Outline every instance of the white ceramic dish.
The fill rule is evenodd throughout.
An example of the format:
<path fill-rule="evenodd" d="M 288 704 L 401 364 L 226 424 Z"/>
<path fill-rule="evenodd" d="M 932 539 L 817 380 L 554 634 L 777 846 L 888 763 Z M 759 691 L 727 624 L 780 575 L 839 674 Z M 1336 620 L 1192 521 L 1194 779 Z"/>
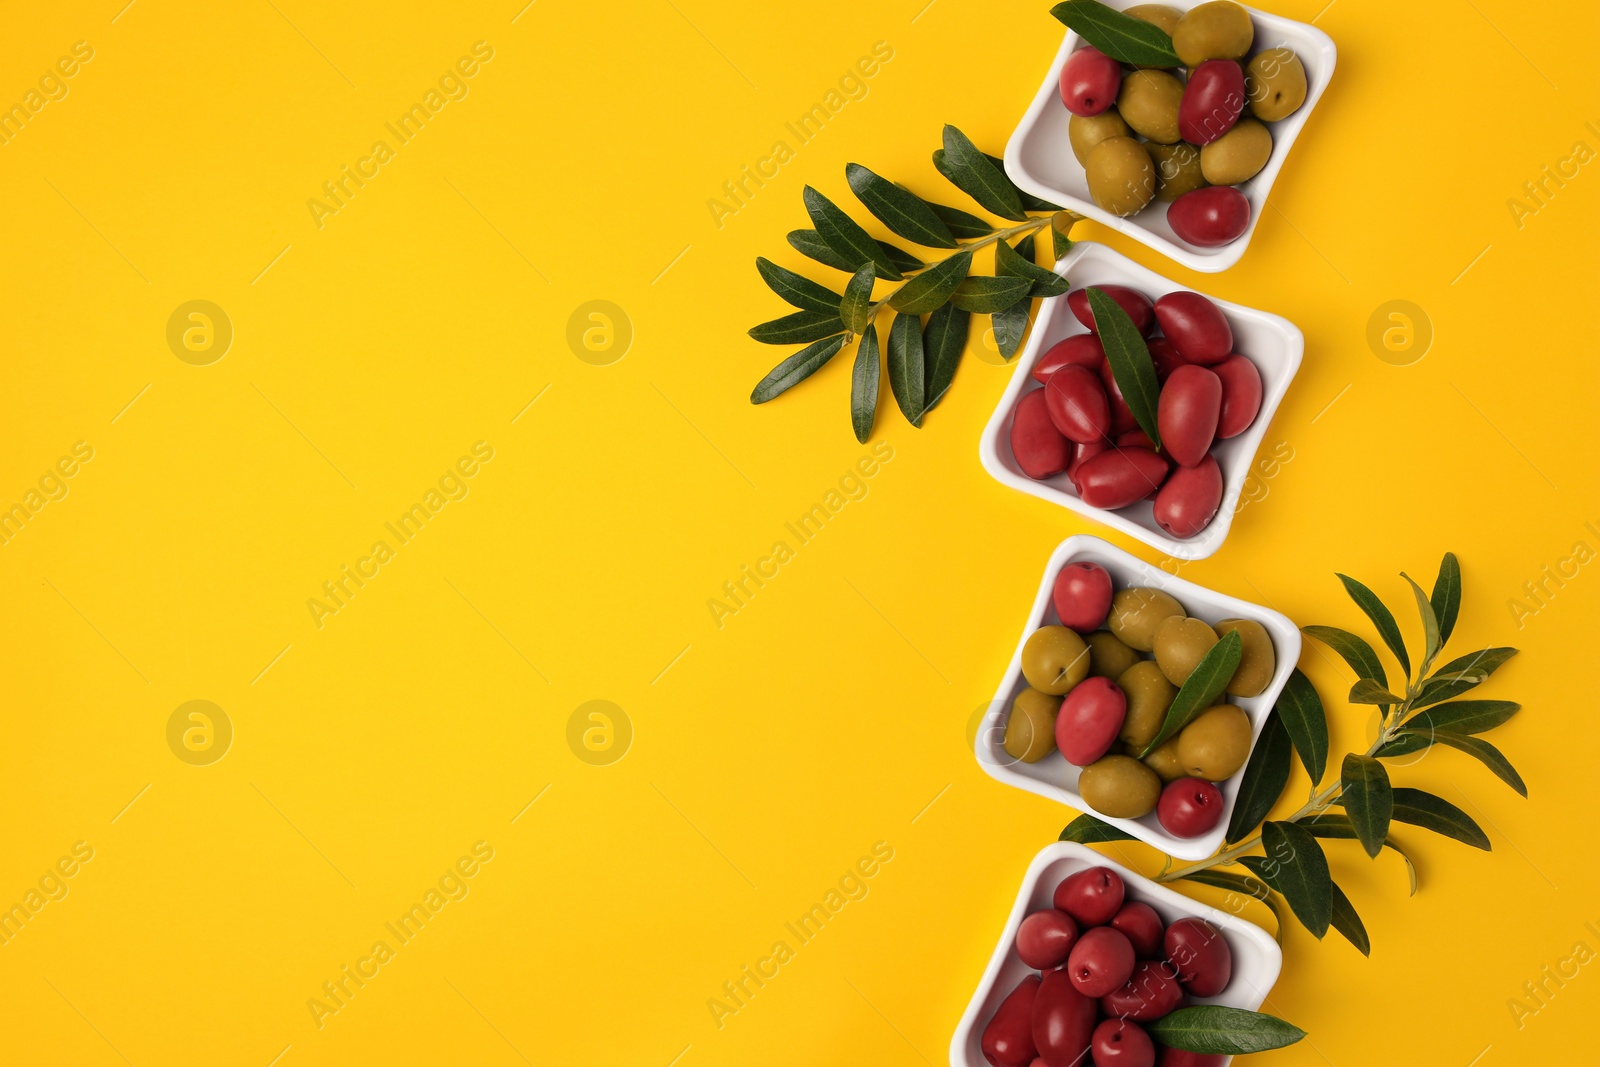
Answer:
<path fill-rule="evenodd" d="M 1046 847 L 1031 862 L 1006 926 L 988 966 L 951 1040 L 950 1057 L 951 1067 L 988 1067 L 980 1046 L 983 1030 L 999 1005 L 1030 970 L 1019 958 L 1013 948 L 1018 928 L 1028 913 L 1050 907 L 1054 889 L 1061 880 L 1081 869 L 1102 865 L 1116 870 L 1125 882 L 1127 898 L 1152 905 L 1167 924 L 1184 917 L 1202 918 L 1218 928 L 1232 952 L 1233 966 L 1231 981 L 1222 994 L 1212 998 L 1190 998 L 1189 1003 L 1220 1004 L 1254 1011 L 1263 1003 L 1280 973 L 1283 955 L 1276 941 L 1259 927 L 1226 912 L 1202 904 L 1124 868 L 1083 845 L 1063 841 Z"/>
<path fill-rule="evenodd" d="M 1257 175 L 1239 187 L 1252 207 L 1249 226 L 1239 238 L 1219 248 L 1201 248 L 1179 240 L 1167 222 L 1165 205 L 1156 201 L 1134 216 L 1122 219 L 1097 207 L 1090 198 L 1084 168 L 1073 155 L 1068 138 L 1069 113 L 1060 99 L 1059 76 L 1070 54 L 1082 45 L 1080 36 L 1068 31 L 1048 75 L 1009 141 L 1005 153 L 1005 169 L 1013 182 L 1028 192 L 1104 224 L 1199 272 L 1219 272 L 1235 264 L 1248 246 L 1272 186 L 1292 146 L 1329 83 L 1336 64 L 1336 47 L 1328 35 L 1310 25 L 1248 8 L 1256 30 L 1252 53 L 1268 47 L 1288 47 L 1299 56 L 1307 76 L 1307 98 L 1293 115 L 1269 125 L 1274 147 L 1267 163 Z M 1170 0 L 1171 6 L 1187 11 L 1202 0 Z M 1138 0 L 1107 0 L 1117 10 L 1128 7 Z"/>
<path fill-rule="evenodd" d="M 1083 561 L 1099 564 L 1109 573 L 1115 589 L 1143 586 L 1161 589 L 1176 598 L 1190 616 L 1214 624 L 1226 618 L 1252 619 L 1265 627 L 1274 645 L 1276 665 L 1270 684 L 1260 695 L 1250 698 L 1230 697 L 1250 718 L 1252 752 L 1266 718 L 1299 659 L 1302 643 L 1300 632 L 1288 618 L 1275 611 L 1216 592 L 1169 574 L 1098 538 L 1082 534 L 1066 539 L 1052 555 L 1006 674 L 976 734 L 975 753 L 984 770 L 998 780 L 1093 814 L 1076 789 L 1080 768 L 1068 763 L 1058 750 L 1033 765 L 1012 759 L 1002 745 L 1013 699 L 1027 687 L 1020 664 L 1025 640 L 1040 626 L 1060 623 L 1051 598 L 1056 575 L 1068 562 Z M 1242 770 L 1218 785 L 1225 806 L 1217 826 L 1205 836 L 1184 839 L 1166 832 L 1153 813 L 1136 820 L 1095 816 L 1183 861 L 1209 857 L 1221 846 L 1238 793 Z"/>
<path fill-rule="evenodd" d="M 1042 387 L 1029 373 L 1041 355 L 1063 338 L 1087 331 L 1071 313 L 1064 296 L 1044 300 L 1025 348 L 1017 359 L 1011 381 L 980 438 L 980 458 L 985 470 L 1002 483 L 1083 514 L 1180 559 L 1203 559 L 1215 553 L 1227 536 L 1250 470 L 1269 424 L 1300 365 L 1305 341 L 1299 329 L 1282 317 L 1210 297 L 1225 314 L 1235 335 L 1235 350 L 1250 358 L 1260 372 L 1263 388 L 1262 407 L 1251 427 L 1235 437 L 1215 444 L 1212 450 L 1223 475 L 1224 489 L 1217 516 L 1203 531 L 1188 539 L 1171 538 L 1154 520 L 1152 503 L 1145 501 L 1114 511 L 1084 505 L 1065 472 L 1042 481 L 1029 478 L 1017 464 L 1009 442 L 1013 411 L 1025 392 Z M 1183 288 L 1099 243 L 1079 242 L 1056 265 L 1057 272 L 1070 276 L 1076 285 L 1122 284 L 1142 292 L 1152 299 Z"/>

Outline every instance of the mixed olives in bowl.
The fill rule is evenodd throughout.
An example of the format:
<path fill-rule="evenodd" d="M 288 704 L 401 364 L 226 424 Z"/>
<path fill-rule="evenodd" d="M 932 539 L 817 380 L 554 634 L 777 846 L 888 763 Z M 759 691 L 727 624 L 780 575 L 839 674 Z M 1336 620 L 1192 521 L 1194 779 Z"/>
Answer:
<path fill-rule="evenodd" d="M 975 745 L 980 763 L 991 776 L 1090 813 L 1180 859 L 1202 859 L 1220 846 L 1244 768 L 1267 715 L 1298 659 L 1301 644 L 1298 630 L 1283 615 L 1178 579 L 1097 538 L 1081 534 L 1064 542 L 1052 557 L 1012 664 L 983 720 Z M 1179 729 L 1161 735 L 1175 698 L 1204 655 L 1229 632 L 1239 633 L 1241 658 L 1224 691 Z"/>

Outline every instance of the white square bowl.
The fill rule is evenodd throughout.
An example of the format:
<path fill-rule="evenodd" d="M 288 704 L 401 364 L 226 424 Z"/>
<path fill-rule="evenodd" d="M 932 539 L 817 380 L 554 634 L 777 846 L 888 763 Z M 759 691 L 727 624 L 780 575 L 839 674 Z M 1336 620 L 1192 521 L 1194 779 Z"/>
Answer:
<path fill-rule="evenodd" d="M 1069 56 L 1083 43 L 1076 33 L 1068 31 L 1046 79 L 1009 141 L 1005 153 L 1005 169 L 1014 183 L 1028 192 L 1104 224 L 1199 272 L 1222 272 L 1239 260 L 1251 239 L 1273 183 L 1299 133 L 1327 87 L 1336 64 L 1336 46 L 1326 34 L 1310 25 L 1248 8 L 1256 31 L 1252 53 L 1266 47 L 1286 47 L 1294 51 L 1306 69 L 1307 98 L 1297 111 L 1285 119 L 1267 124 L 1273 137 L 1273 150 L 1263 170 L 1239 188 L 1250 203 L 1250 222 L 1244 234 L 1226 245 L 1210 249 L 1191 245 L 1176 236 L 1166 219 L 1165 205 L 1156 201 L 1135 216 L 1121 218 L 1097 207 L 1089 194 L 1085 172 L 1071 151 L 1068 135 L 1069 114 L 1059 96 L 1059 76 Z M 1202 0 L 1168 0 L 1170 5 L 1186 12 Z M 1123 10 L 1139 0 L 1106 0 L 1112 7 Z"/>
<path fill-rule="evenodd" d="M 1266 719 L 1299 659 L 1303 641 L 1297 627 L 1284 614 L 1226 595 L 1169 574 L 1094 536 L 1078 535 L 1065 540 L 1053 554 L 1045 570 L 1036 598 L 1005 676 L 978 729 L 974 751 L 982 768 L 995 779 L 1088 813 L 1181 860 L 1192 861 L 1207 858 L 1221 846 L 1238 793 L 1242 770 L 1217 786 L 1223 797 L 1223 811 L 1215 829 L 1195 839 L 1175 837 L 1161 826 L 1154 812 L 1136 820 L 1105 817 L 1086 805 L 1076 788 L 1080 770 L 1057 751 L 1032 765 L 1012 758 L 1002 746 L 1013 699 L 1028 687 L 1021 668 L 1022 651 L 1028 637 L 1041 626 L 1061 623 L 1051 599 L 1057 573 L 1068 563 L 1081 561 L 1099 564 L 1109 573 L 1115 589 L 1143 586 L 1157 588 L 1175 597 L 1189 615 L 1213 625 L 1227 617 L 1258 621 L 1272 638 L 1276 669 L 1268 686 L 1258 697 L 1229 697 L 1230 701 L 1243 709 L 1250 721 L 1252 752 Z"/>
<path fill-rule="evenodd" d="M 1212 445 L 1225 487 L 1217 515 L 1203 531 L 1185 540 L 1171 537 L 1155 522 L 1152 502 L 1144 501 L 1113 511 L 1084 505 L 1066 472 L 1041 481 L 1026 476 L 1016 461 L 1009 442 L 1013 412 L 1025 392 L 1042 387 L 1029 373 L 1041 355 L 1063 338 L 1087 331 L 1070 312 L 1065 296 L 1043 300 L 1027 344 L 1017 359 L 1012 378 L 980 438 L 980 459 L 985 469 L 1001 483 L 1069 508 L 1183 560 L 1203 559 L 1215 553 L 1225 540 L 1253 462 L 1271 420 L 1301 363 L 1305 341 L 1299 329 L 1283 317 L 1210 297 L 1226 316 L 1235 336 L 1235 350 L 1253 361 L 1263 381 L 1262 406 L 1254 422 L 1241 434 Z M 1074 286 L 1124 284 L 1154 299 L 1183 288 L 1100 243 L 1078 242 L 1056 265 L 1056 272 L 1072 277 Z"/>
<path fill-rule="evenodd" d="M 1282 951 L 1274 939 L 1256 925 L 1215 908 L 1209 907 L 1126 869 L 1085 846 L 1070 842 L 1058 842 L 1043 849 L 1030 864 L 1015 904 L 989 964 L 953 1036 L 950 1051 L 951 1067 L 989 1067 L 981 1051 L 982 1031 L 1000 1004 L 1031 969 L 1013 951 L 1018 927 L 1029 913 L 1051 907 L 1054 889 L 1061 880 L 1082 869 L 1105 865 L 1117 871 L 1124 881 L 1128 900 L 1142 901 L 1154 907 L 1166 924 L 1187 916 L 1203 919 L 1217 928 L 1231 949 L 1233 965 L 1230 983 L 1220 995 L 1210 998 L 1189 998 L 1189 1003 L 1217 1004 L 1255 1011 L 1264 1001 L 1281 971 Z"/>

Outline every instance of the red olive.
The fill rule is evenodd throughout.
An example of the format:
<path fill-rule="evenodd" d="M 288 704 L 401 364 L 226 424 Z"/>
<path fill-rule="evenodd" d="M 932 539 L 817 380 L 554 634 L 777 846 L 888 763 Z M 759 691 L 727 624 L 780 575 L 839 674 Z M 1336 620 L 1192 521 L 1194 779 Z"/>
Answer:
<path fill-rule="evenodd" d="M 1242 192 L 1232 186 L 1208 186 L 1182 194 L 1168 206 L 1167 219 L 1175 234 L 1188 244 L 1205 248 L 1225 245 L 1241 236 L 1248 229 L 1250 218 L 1250 204 Z"/>
<path fill-rule="evenodd" d="M 1164 382 L 1172 370 L 1186 362 L 1179 354 L 1170 341 L 1163 337 L 1158 337 L 1147 340 L 1147 346 L 1154 364 L 1158 382 Z"/>
<path fill-rule="evenodd" d="M 1155 1067 L 1155 1044 L 1144 1029 L 1135 1023 L 1119 1019 L 1104 1019 L 1095 1029 L 1091 1042 L 1094 1067 Z"/>
<path fill-rule="evenodd" d="M 1036 479 L 1048 478 L 1067 469 L 1071 454 L 1071 445 L 1054 426 L 1048 414 L 1044 390 L 1040 389 L 1025 394 L 1015 409 L 1010 435 L 1010 446 L 1018 465 L 1028 477 Z"/>
<path fill-rule="evenodd" d="M 1055 579 L 1052 596 L 1054 606 L 1062 624 L 1074 630 L 1086 633 L 1097 629 L 1108 617 L 1113 596 L 1112 581 L 1107 571 L 1100 565 L 1088 562 L 1075 562 L 1063 567 Z"/>
<path fill-rule="evenodd" d="M 1135 950 L 1136 956 L 1142 960 L 1157 958 L 1160 954 L 1164 925 L 1154 908 L 1143 902 L 1131 901 L 1125 903 L 1112 919 L 1110 925 L 1128 937 Z"/>
<path fill-rule="evenodd" d="M 1204 1054 L 1163 1046 L 1157 1067 L 1222 1067 L 1228 1057 L 1220 1054 Z"/>
<path fill-rule="evenodd" d="M 1224 59 L 1212 59 L 1201 63 L 1191 71 L 1181 99 L 1179 110 L 1179 132 L 1184 141 L 1194 145 L 1205 145 L 1218 139 L 1236 124 L 1246 103 L 1244 73 L 1238 62 Z"/>
<path fill-rule="evenodd" d="M 1097 1004 L 1095 1000 L 1076 991 L 1066 970 L 1054 970 L 1045 974 L 1034 1004 L 1031 1023 L 1031 1041 L 1046 1067 L 1083 1067 L 1097 1018 Z"/>
<path fill-rule="evenodd" d="M 1123 70 L 1118 62 L 1093 47 L 1086 46 L 1072 53 L 1062 69 L 1059 86 L 1062 101 L 1070 113 L 1080 116 L 1094 116 L 1106 111 L 1118 98 Z"/>
<path fill-rule="evenodd" d="M 1151 301 L 1143 294 L 1126 286 L 1116 285 L 1095 286 L 1114 300 L 1129 316 L 1142 334 L 1148 332 L 1153 321 Z M 1097 332 L 1086 290 L 1082 288 L 1067 293 L 1068 308 L 1079 322 L 1091 331 Z"/>
<path fill-rule="evenodd" d="M 1162 444 L 1171 457 L 1184 467 L 1194 467 L 1206 456 L 1215 438 L 1223 396 L 1221 379 L 1207 367 L 1189 364 L 1175 369 L 1161 390 L 1158 403 L 1157 425 Z"/>
<path fill-rule="evenodd" d="M 1198 837 L 1212 830 L 1219 822 L 1223 812 L 1223 796 L 1215 784 L 1198 778 L 1180 778 L 1167 784 L 1162 791 L 1157 807 L 1158 821 L 1167 831 L 1180 838 Z"/>
<path fill-rule="evenodd" d="M 1253 362 L 1244 356 L 1234 354 L 1212 368 L 1222 382 L 1223 393 L 1217 432 L 1218 439 L 1228 439 L 1241 433 L 1251 425 L 1260 409 L 1263 395 L 1263 386 L 1259 371 Z"/>
<path fill-rule="evenodd" d="M 1069 443 L 1072 455 L 1066 470 L 1069 478 L 1076 486 L 1077 480 L 1077 473 L 1080 466 L 1089 459 L 1104 452 L 1111 450 L 1113 444 L 1104 438 L 1094 442 L 1082 443 Z"/>
<path fill-rule="evenodd" d="M 1052 375 L 1044 390 L 1048 414 L 1058 430 L 1068 439 L 1078 443 L 1085 443 L 1105 438 L 1111 430 L 1111 413 L 1105 390 L 1096 374 L 1081 366 L 1064 366 Z"/>
<path fill-rule="evenodd" d="M 1220 363 L 1232 353 L 1234 339 L 1232 329 L 1222 311 L 1214 302 L 1199 294 L 1186 291 L 1175 291 L 1160 298 L 1154 305 L 1153 312 L 1164 333 L 1184 362 L 1205 365 Z"/>
<path fill-rule="evenodd" d="M 1037 1053 L 1032 1034 L 1032 1018 L 1037 994 L 1041 984 L 1040 976 L 1028 974 L 1004 1000 L 986 1026 L 981 1039 L 981 1049 L 987 1061 L 994 1067 L 1028 1067 Z"/>
<path fill-rule="evenodd" d="M 1131 944 L 1123 934 L 1108 926 L 1100 926 L 1084 931 L 1071 951 L 1064 971 L 1069 977 L 1074 988 L 1086 997 L 1099 998 L 1124 985 L 1132 975 L 1136 962 Z"/>
<path fill-rule="evenodd" d="M 1059 966 L 1067 957 L 1078 935 L 1078 928 L 1073 919 L 1063 911 L 1052 908 L 1036 912 L 1026 917 L 1020 925 L 1016 939 L 1017 952 L 1023 962 L 1033 969 L 1045 970 Z"/>
<path fill-rule="evenodd" d="M 1142 1022 L 1151 1021 L 1170 1013 L 1181 1004 L 1184 994 L 1172 967 L 1163 960 L 1141 960 L 1136 965 L 1127 983 L 1101 998 L 1099 1007 L 1106 1016 L 1114 1018 L 1127 1018 Z"/>
<path fill-rule="evenodd" d="M 1066 365 L 1078 365 L 1097 372 L 1105 360 L 1104 349 L 1097 336 L 1091 333 L 1074 335 L 1058 342 L 1045 352 L 1030 372 L 1032 377 L 1044 384 L 1055 371 Z"/>
<path fill-rule="evenodd" d="M 1111 413 L 1111 432 L 1116 435 L 1135 428 L 1138 424 L 1125 399 L 1108 362 L 1103 362 L 1099 368 L 1099 375 L 1107 395 Z"/>
<path fill-rule="evenodd" d="M 1154 450 L 1155 446 L 1147 434 L 1141 429 L 1135 428 L 1121 433 L 1116 437 L 1115 442 L 1118 447 L 1133 447 Z"/>
<path fill-rule="evenodd" d="M 1119 874 L 1109 867 L 1097 866 L 1076 872 L 1059 883 L 1053 894 L 1053 907 L 1068 913 L 1082 926 L 1099 926 L 1109 922 L 1121 908 L 1125 895 L 1125 886 Z"/>
<path fill-rule="evenodd" d="M 1163 942 L 1165 955 L 1176 971 L 1178 979 L 1188 993 L 1198 997 L 1210 997 L 1221 993 L 1227 986 L 1231 977 L 1232 960 L 1230 947 L 1219 931 L 1208 922 L 1195 918 L 1182 918 L 1167 927 Z"/>
<path fill-rule="evenodd" d="M 1202 531 L 1212 520 L 1220 506 L 1224 487 L 1221 471 L 1214 457 L 1208 454 L 1195 467 L 1179 467 L 1170 474 L 1155 497 L 1154 517 L 1159 526 L 1174 538 L 1188 538 Z"/>
<path fill-rule="evenodd" d="M 1056 743 L 1063 756 L 1072 764 L 1086 766 L 1101 758 L 1117 739 L 1126 715 L 1126 696 L 1119 686 L 1108 678 L 1097 676 L 1085 679 L 1069 691 L 1060 706 L 1055 723 Z"/>
<path fill-rule="evenodd" d="M 1091 507 L 1110 509 L 1125 507 L 1142 499 L 1161 486 L 1168 473 L 1168 462 L 1159 454 L 1143 448 L 1114 448 L 1086 460 L 1077 470 L 1074 483 L 1083 502 Z"/>

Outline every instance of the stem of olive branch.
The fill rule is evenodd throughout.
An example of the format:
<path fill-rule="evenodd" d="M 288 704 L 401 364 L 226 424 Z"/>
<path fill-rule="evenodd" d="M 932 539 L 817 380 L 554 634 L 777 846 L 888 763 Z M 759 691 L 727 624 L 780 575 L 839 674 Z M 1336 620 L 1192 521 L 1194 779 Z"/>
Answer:
<path fill-rule="evenodd" d="M 957 249 L 951 251 L 950 256 L 975 250 L 1015 236 L 1035 233 L 1051 225 L 1054 215 L 1053 211 L 1051 214 L 1031 217 L 1026 221 L 1015 226 L 999 230 L 983 237 L 960 245 Z M 895 294 L 904 285 L 913 279 L 909 278 L 899 284 L 883 298 L 870 304 L 868 308 L 868 317 L 875 315 Z M 935 264 L 931 263 L 919 269 L 919 274 Z"/>

